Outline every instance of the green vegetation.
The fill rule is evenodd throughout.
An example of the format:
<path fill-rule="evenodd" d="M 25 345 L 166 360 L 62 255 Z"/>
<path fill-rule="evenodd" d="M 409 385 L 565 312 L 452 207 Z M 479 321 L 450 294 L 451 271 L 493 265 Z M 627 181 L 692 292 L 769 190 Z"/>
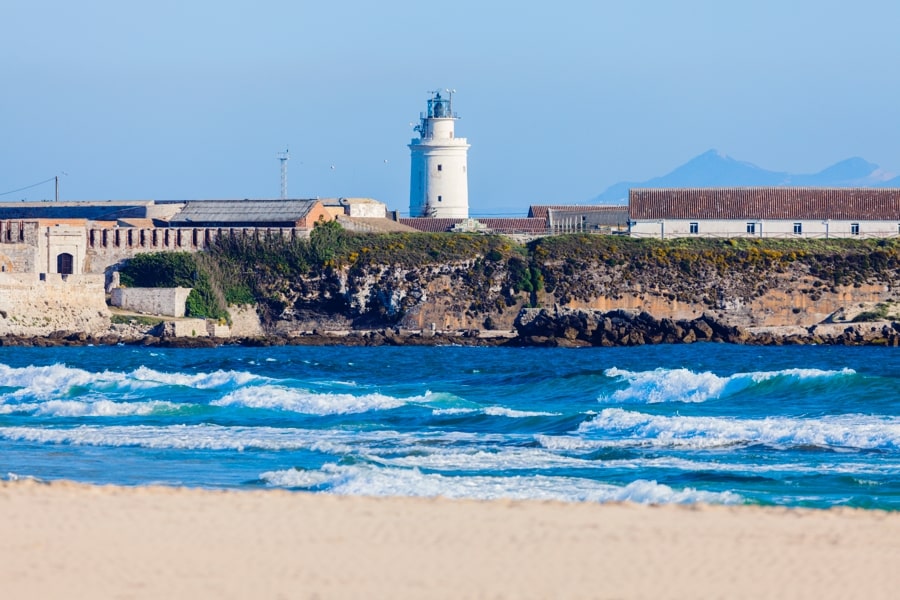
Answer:
<path fill-rule="evenodd" d="M 192 289 L 187 299 L 185 312 L 186 316 L 214 319 L 227 319 L 228 315 L 225 306 L 224 296 L 220 287 L 213 284 L 208 267 L 211 263 L 187 252 L 155 253 L 140 254 L 129 260 L 120 271 L 120 280 L 122 285 L 128 287 L 187 287 Z"/>
<path fill-rule="evenodd" d="M 714 239 L 690 238 L 663 240 L 579 234 L 544 237 L 522 246 L 503 236 L 474 234 L 422 233 L 359 234 L 344 230 L 336 221 L 316 224 L 308 239 L 266 234 L 221 236 L 206 254 L 169 253 L 139 255 L 122 270 L 123 284 L 139 286 L 184 286 L 193 288 L 186 314 L 216 319 L 227 318 L 227 304 L 256 304 L 265 320 L 274 320 L 287 309 L 340 313 L 348 308 L 351 295 L 374 319 L 398 319 L 421 298 L 422 287 L 440 272 L 450 280 L 439 293 L 455 294 L 453 285 L 473 290 L 463 309 L 469 315 L 499 313 L 522 302 L 537 307 L 541 301 L 566 302 L 627 293 L 654 293 L 671 299 L 719 307 L 724 297 L 750 299 L 764 295 L 773 283 L 773 274 L 782 274 L 791 281 L 806 281 L 804 292 L 814 301 L 826 290 L 878 280 L 900 286 L 900 242 L 893 240 Z M 386 266 L 405 270 L 409 288 L 394 296 L 389 279 L 383 279 Z M 432 276 L 419 269 L 431 268 Z M 347 277 L 336 277 L 340 269 Z"/>
<path fill-rule="evenodd" d="M 734 239 L 724 240 L 693 238 L 680 238 L 671 240 L 637 239 L 609 236 L 568 235 L 543 238 L 528 246 L 535 258 L 542 263 L 565 262 L 569 271 L 600 263 L 610 266 L 628 265 L 633 271 L 652 266 L 673 268 L 686 275 L 713 272 L 721 273 L 771 271 L 782 272 L 791 264 L 801 261 L 808 266 L 810 274 L 832 285 L 851 285 L 861 283 L 874 275 L 896 268 L 900 262 L 900 243 L 896 240 L 854 240 L 842 239 L 820 240 L 786 239 Z"/>
<path fill-rule="evenodd" d="M 163 319 L 154 317 L 133 315 L 113 314 L 111 317 L 111 323 L 116 324 L 130 325 L 131 324 L 145 326 L 154 326 L 165 321 Z"/>
<path fill-rule="evenodd" d="M 853 323 L 887 320 L 892 308 L 891 303 L 878 303 L 872 310 L 864 311 L 856 315 L 852 320 Z"/>

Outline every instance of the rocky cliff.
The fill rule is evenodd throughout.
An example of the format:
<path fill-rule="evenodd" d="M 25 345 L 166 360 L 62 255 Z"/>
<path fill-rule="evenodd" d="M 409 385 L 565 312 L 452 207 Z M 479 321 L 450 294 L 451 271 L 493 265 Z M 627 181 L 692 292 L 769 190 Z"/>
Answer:
<path fill-rule="evenodd" d="M 479 249 L 467 258 L 437 262 L 422 258 L 420 262 L 361 259 L 358 253 L 348 252 L 350 259 L 291 279 L 275 276 L 262 278 L 255 284 L 267 330 L 281 334 L 300 331 L 385 327 L 413 329 L 513 329 L 521 308 L 581 309 L 605 312 L 623 310 L 650 315 L 656 320 L 717 322 L 723 327 L 747 330 L 776 327 L 808 327 L 831 322 L 849 322 L 861 313 L 870 320 L 887 317 L 898 298 L 897 288 L 900 281 L 900 252 L 893 242 L 718 240 L 658 241 L 599 236 L 560 236 L 538 240 L 522 250 L 500 240 L 482 241 Z"/>
<path fill-rule="evenodd" d="M 741 343 L 769 343 L 800 338 L 817 343 L 894 343 L 897 335 L 892 321 L 900 321 L 900 243 L 890 240 L 637 240 L 615 236 L 568 235 L 543 238 L 523 247 L 501 236 L 405 234 L 373 235 L 352 234 L 329 226 L 307 240 L 251 239 L 217 247 L 183 267 L 184 276 L 207 290 L 192 310 L 225 310 L 225 302 L 255 305 L 258 319 L 249 330 L 276 339 L 323 336 L 369 343 L 401 343 L 412 335 L 433 340 L 464 334 L 468 341 L 514 337 L 518 342 L 610 345 L 711 340 Z M 36 282 L 26 290 L 10 287 L 0 323 L 7 335 L 46 335 L 60 330 L 100 335 L 109 325 L 101 284 L 71 288 L 74 281 Z M 159 265 L 177 264 L 170 255 Z M 246 312 L 237 320 L 246 325 Z"/>

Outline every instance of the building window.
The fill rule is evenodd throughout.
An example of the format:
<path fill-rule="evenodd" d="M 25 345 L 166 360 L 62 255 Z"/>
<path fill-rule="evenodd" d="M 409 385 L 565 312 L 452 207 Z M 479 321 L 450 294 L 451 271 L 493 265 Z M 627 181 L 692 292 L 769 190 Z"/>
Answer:
<path fill-rule="evenodd" d="M 756 230 L 756 223 L 747 223 L 746 228 L 746 232 L 749 234 L 755 234 Z"/>
<path fill-rule="evenodd" d="M 860 233 L 860 228 L 859 223 L 852 223 L 851 226 L 851 235 L 859 235 Z"/>
<path fill-rule="evenodd" d="M 438 164 L 437 167 L 437 171 L 442 171 L 442 164 Z"/>
<path fill-rule="evenodd" d="M 802 223 L 794 223 L 793 226 L 793 233 L 798 235 L 802 234 Z"/>
<path fill-rule="evenodd" d="M 440 202 L 442 202 L 442 196 L 440 195 L 437 196 L 437 201 Z"/>
<path fill-rule="evenodd" d="M 690 233 L 693 234 L 698 234 L 699 232 L 699 226 L 698 222 L 691 222 L 690 225 Z"/>

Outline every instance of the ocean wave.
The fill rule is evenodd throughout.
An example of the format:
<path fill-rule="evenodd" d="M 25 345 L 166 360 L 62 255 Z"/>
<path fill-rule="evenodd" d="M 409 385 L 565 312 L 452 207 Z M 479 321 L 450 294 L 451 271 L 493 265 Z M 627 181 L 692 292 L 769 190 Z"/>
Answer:
<path fill-rule="evenodd" d="M 19 388 L 2 395 L 4 399 L 41 398 L 52 398 L 67 394 L 73 387 L 94 388 L 106 388 L 119 386 L 127 381 L 126 375 L 107 371 L 95 373 L 82 369 L 73 368 L 60 364 L 44 366 L 12 367 L 0 364 L 0 387 Z"/>
<path fill-rule="evenodd" d="M 559 413 L 555 413 L 539 411 L 527 411 L 511 409 L 505 407 L 495 406 L 490 406 L 483 409 L 484 414 L 491 416 L 498 416 L 510 418 L 550 417 L 555 416 L 559 416 Z"/>
<path fill-rule="evenodd" d="M 581 478 L 550 476 L 510 477 L 486 476 L 467 476 L 461 477 L 422 472 L 417 469 L 380 468 L 369 465 L 342 465 L 328 464 L 316 471 L 293 469 L 264 472 L 259 478 L 270 486 L 316 490 L 341 495 L 398 496 L 464 498 L 488 500 L 492 499 L 551 500 L 578 502 L 608 502 L 627 501 L 647 504 L 704 503 L 734 504 L 744 502 L 740 496 L 731 492 L 711 492 L 689 488 L 678 490 L 654 481 L 638 480 L 623 486 L 614 485 Z"/>
<path fill-rule="evenodd" d="M 627 382 L 628 386 L 607 396 L 601 396 L 600 400 L 604 402 L 631 403 L 660 403 L 673 402 L 696 403 L 731 395 L 764 382 L 779 379 L 791 381 L 800 381 L 814 379 L 824 379 L 854 375 L 855 371 L 851 369 L 831 370 L 809 369 L 788 369 L 776 371 L 739 373 L 728 376 L 720 376 L 710 372 L 696 372 L 686 369 L 659 369 L 637 372 L 614 368 L 606 369 L 603 375 Z"/>
<path fill-rule="evenodd" d="M 115 402 L 107 400 L 99 400 L 88 402 L 69 400 L 51 400 L 39 403 L 0 404 L 0 414 L 28 413 L 38 416 L 67 417 L 108 417 L 131 416 L 145 416 L 154 414 L 169 413 L 184 409 L 186 405 L 163 401 L 131 402 Z"/>
<path fill-rule="evenodd" d="M 763 444 L 774 447 L 817 447 L 833 449 L 882 450 L 900 450 L 900 418 L 862 415 L 842 415 L 811 418 L 772 417 L 760 419 L 750 419 L 715 417 L 661 416 L 615 408 L 602 411 L 592 419 L 581 424 L 576 433 L 589 435 L 592 440 L 597 434 L 604 437 L 596 443 L 612 445 L 633 445 L 686 448 L 718 448 L 737 445 Z"/>
<path fill-rule="evenodd" d="M 0 439 L 53 444 L 113 447 L 139 447 L 155 449 L 196 450 L 310 450 L 336 454 L 352 452 L 355 436 L 350 432 L 289 429 L 262 427 L 232 427 L 205 424 L 197 425 L 149 426 L 145 425 L 125 426 L 92 426 L 84 425 L 72 428 L 22 427 L 0 427 Z"/>
<path fill-rule="evenodd" d="M 512 418 L 551 417 L 556 416 L 560 416 L 560 413 L 555 413 L 539 411 L 528 411 L 512 409 L 506 407 L 496 406 L 489 406 L 483 408 L 467 407 L 445 408 L 439 408 L 433 409 L 432 414 L 436 416 L 474 414 Z"/>
<path fill-rule="evenodd" d="M 412 402 L 428 402 L 430 394 L 404 399 L 378 394 L 369 394 L 358 396 L 349 394 L 319 393 L 303 389 L 296 389 L 273 385 L 263 385 L 239 388 L 219 399 L 212 401 L 211 405 L 287 411 L 315 415 L 330 415 L 353 414 L 398 408 Z"/>
<path fill-rule="evenodd" d="M 369 453 L 367 459 L 385 466 L 419 468 L 443 471 L 501 471 L 564 468 L 588 468 L 592 466 L 590 461 L 580 458 L 562 455 L 538 448 L 518 448 L 502 447 L 489 449 L 481 448 L 474 448 L 467 450 L 448 449 L 431 445 L 416 445 L 403 448 L 404 455 L 400 456 L 376 457 Z"/>
<path fill-rule="evenodd" d="M 170 386 L 180 386 L 203 390 L 242 386 L 254 383 L 273 381 L 269 378 L 243 371 L 227 371 L 219 370 L 207 373 L 200 373 L 190 374 L 177 372 L 173 373 L 167 373 L 141 366 L 130 373 L 130 378 L 137 381 Z"/>
<path fill-rule="evenodd" d="M 82 425 L 75 427 L 28 427 L 22 426 L 0 427 L 0 439 L 56 444 L 119 447 L 131 446 L 159 449 L 194 450 L 309 450 L 338 455 L 355 455 L 363 457 L 395 456 L 412 452 L 434 452 L 436 448 L 472 445 L 495 445 L 509 442 L 512 438 L 508 435 L 449 431 L 419 432 L 407 433 L 390 430 L 309 429 L 249 426 L 227 426 L 211 424 L 158 426 L 146 425 Z M 523 441 L 531 436 L 522 436 Z"/>
<path fill-rule="evenodd" d="M 166 373 L 145 367 L 140 367 L 129 373 L 110 371 L 94 372 L 57 363 L 45 366 L 11 367 L 0 363 L 0 387 L 14 389 L 2 395 L 3 399 L 10 400 L 59 398 L 71 394 L 76 388 L 86 393 L 96 392 L 105 393 L 124 393 L 147 390 L 168 386 L 180 386 L 206 390 L 233 387 L 272 380 L 251 373 L 234 371 L 219 371 L 193 374 L 177 373 Z"/>

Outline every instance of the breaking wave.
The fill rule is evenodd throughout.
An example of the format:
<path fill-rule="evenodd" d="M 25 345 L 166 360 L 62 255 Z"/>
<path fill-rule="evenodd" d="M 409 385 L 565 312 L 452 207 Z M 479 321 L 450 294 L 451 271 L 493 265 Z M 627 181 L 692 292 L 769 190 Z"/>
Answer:
<path fill-rule="evenodd" d="M 586 445 L 633 445 L 688 448 L 718 448 L 737 445 L 762 444 L 775 447 L 816 447 L 836 449 L 881 450 L 897 451 L 900 447 L 900 418 L 859 415 L 840 415 L 808 418 L 775 417 L 756 419 L 748 419 L 716 417 L 668 416 L 653 415 L 611 407 L 602 411 L 592 419 L 580 424 L 577 434 L 588 434 L 582 443 Z M 602 436 L 603 440 L 597 440 L 595 436 Z"/>
<path fill-rule="evenodd" d="M 342 495 L 439 497 L 479 499 L 528 499 L 579 502 L 613 502 L 626 501 L 649 504 L 695 503 L 700 502 L 724 504 L 743 503 L 741 496 L 731 492 L 709 492 L 691 488 L 677 489 L 653 481 L 637 480 L 623 487 L 580 478 L 553 476 L 510 477 L 480 476 L 457 477 L 431 473 L 423 473 L 417 469 L 388 469 L 362 465 L 341 465 L 329 464 L 318 470 L 291 469 L 265 472 L 259 476 L 262 481 L 271 486 L 320 491 Z"/>
<path fill-rule="evenodd" d="M 601 396 L 600 400 L 605 402 L 628 403 L 660 403 L 673 402 L 696 403 L 735 394 L 764 382 L 775 380 L 781 380 L 787 383 L 815 379 L 826 379 L 850 376 L 857 373 L 851 369 L 843 369 L 835 371 L 812 369 L 789 369 L 777 371 L 742 373 L 726 376 L 720 376 L 710 372 L 696 372 L 686 369 L 660 369 L 638 372 L 614 368 L 606 369 L 604 373 L 607 377 L 618 379 L 628 384 L 626 388 L 618 390 L 607 396 Z"/>

